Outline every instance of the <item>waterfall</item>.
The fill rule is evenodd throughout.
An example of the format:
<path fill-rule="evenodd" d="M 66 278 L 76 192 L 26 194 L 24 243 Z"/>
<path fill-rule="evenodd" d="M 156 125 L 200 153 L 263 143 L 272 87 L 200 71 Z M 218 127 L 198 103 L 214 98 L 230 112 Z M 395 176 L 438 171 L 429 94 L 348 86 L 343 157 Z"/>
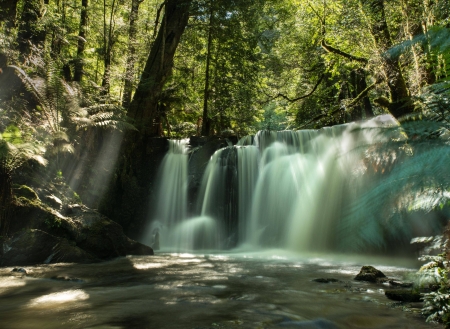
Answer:
<path fill-rule="evenodd" d="M 344 222 L 346 205 L 356 200 L 358 196 L 370 182 L 364 181 L 364 173 L 367 169 L 364 162 L 364 153 L 372 144 L 404 138 L 397 128 L 398 122 L 389 115 L 383 115 L 364 122 L 346 124 L 314 130 L 284 131 L 260 131 L 254 136 L 248 136 L 240 140 L 237 145 L 224 147 L 214 153 L 208 163 L 198 192 L 196 209 L 190 218 L 186 212 L 187 161 L 186 142 L 171 142 L 171 148 L 161 166 L 158 196 L 150 232 L 160 232 L 162 246 L 180 250 L 205 249 L 226 249 L 242 246 L 258 249 L 263 248 L 282 248 L 297 251 L 321 251 L 334 249 L 339 242 L 339 228 L 348 224 Z"/>
<path fill-rule="evenodd" d="M 159 241 L 162 241 L 162 246 L 173 247 L 179 243 L 179 239 L 173 232 L 174 228 L 178 226 L 186 217 L 187 211 L 187 162 L 188 158 L 187 153 L 187 147 L 188 139 L 182 140 L 169 140 L 169 149 L 160 166 L 158 174 L 156 201 L 151 204 L 152 221 L 146 231 L 143 242 L 153 246 L 154 249 L 159 249 Z"/>

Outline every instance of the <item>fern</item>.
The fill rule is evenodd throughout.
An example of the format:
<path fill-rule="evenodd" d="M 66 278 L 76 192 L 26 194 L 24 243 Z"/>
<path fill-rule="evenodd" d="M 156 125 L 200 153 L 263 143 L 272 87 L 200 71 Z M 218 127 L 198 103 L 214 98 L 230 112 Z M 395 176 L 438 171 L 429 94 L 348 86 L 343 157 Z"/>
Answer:
<path fill-rule="evenodd" d="M 427 212 L 446 204 L 450 198 L 450 169 L 448 165 L 450 161 L 450 148 L 439 139 L 434 142 L 430 140 L 412 145 L 406 144 L 406 152 L 404 143 L 388 143 L 381 146 L 371 154 L 366 155 L 367 161 L 375 164 L 384 152 L 394 151 L 397 159 L 396 164 L 388 174 L 383 174 L 379 171 L 380 181 L 351 205 L 348 210 L 346 215 L 341 224 L 341 235 L 346 237 L 343 241 L 343 248 L 363 249 L 369 246 L 375 246 L 380 247 L 384 246 L 386 235 L 395 237 L 400 229 L 405 235 L 412 234 L 411 225 L 407 221 L 406 212 L 422 210 Z"/>

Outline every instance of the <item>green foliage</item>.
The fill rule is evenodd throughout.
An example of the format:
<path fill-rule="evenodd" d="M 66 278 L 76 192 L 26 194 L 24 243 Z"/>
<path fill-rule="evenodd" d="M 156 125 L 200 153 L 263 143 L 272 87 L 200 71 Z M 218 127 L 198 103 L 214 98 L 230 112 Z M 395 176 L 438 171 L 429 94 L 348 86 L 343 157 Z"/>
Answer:
<path fill-rule="evenodd" d="M 429 292 L 422 293 L 424 304 L 421 313 L 427 317 L 426 322 L 442 323 L 446 325 L 446 328 L 450 327 L 450 290 L 448 274 L 448 266 L 446 246 L 448 242 L 443 236 L 436 236 L 434 237 L 421 237 L 413 239 L 410 243 L 432 243 L 424 251 L 424 255 L 419 257 L 419 261 L 428 262 L 422 266 L 418 272 L 416 286 L 421 289 Z M 443 252 L 437 255 L 433 255 L 437 250 Z"/>
<path fill-rule="evenodd" d="M 405 236 L 411 235 L 411 226 L 408 222 L 408 212 L 421 210 L 427 212 L 440 208 L 441 204 L 446 204 L 450 198 L 450 174 L 448 164 L 450 160 L 450 148 L 441 142 L 434 142 L 428 141 L 415 145 L 405 144 L 397 142 L 381 145 L 375 150 L 367 154 L 367 163 L 382 180 L 376 185 L 370 188 L 368 192 L 362 195 L 350 208 L 346 217 L 342 222 L 347 224 L 342 226 L 342 234 L 349 237 L 346 242 L 347 247 L 364 249 L 368 246 L 383 246 L 385 236 L 395 236 L 398 230 L 402 230 Z M 392 170 L 389 169 L 393 159 L 396 163 Z M 358 228 L 357 232 L 349 231 L 352 226 Z"/>
<path fill-rule="evenodd" d="M 45 152 L 45 148 L 36 143 L 31 142 L 23 143 L 12 143 L 1 137 L 0 140 L 0 165 L 3 170 L 9 173 L 11 173 L 21 167 L 24 163 L 28 161 L 33 160 L 38 163 L 45 166 L 47 164 L 47 160 L 42 156 Z M 17 139 L 13 139 L 13 141 L 17 142 Z M 3 132 L 0 136 L 3 136 Z M 11 133 L 7 133 L 8 136 Z"/>

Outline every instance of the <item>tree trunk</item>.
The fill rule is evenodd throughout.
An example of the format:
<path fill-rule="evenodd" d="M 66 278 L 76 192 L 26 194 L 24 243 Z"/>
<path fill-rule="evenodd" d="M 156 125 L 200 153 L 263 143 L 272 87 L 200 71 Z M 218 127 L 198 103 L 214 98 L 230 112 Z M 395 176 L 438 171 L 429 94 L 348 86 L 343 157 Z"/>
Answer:
<path fill-rule="evenodd" d="M 202 123 L 202 127 L 201 136 L 208 136 L 210 133 L 210 120 L 208 117 L 208 105 L 210 90 L 210 64 L 211 58 L 212 36 L 212 25 L 213 17 L 214 13 L 212 7 L 211 7 L 209 19 L 208 34 L 207 53 L 206 64 L 205 75 L 204 98 L 203 110 Z"/>
<path fill-rule="evenodd" d="M 77 56 L 75 60 L 74 71 L 74 76 L 73 80 L 79 82 L 82 80 L 84 67 L 83 58 L 85 47 L 86 38 L 88 23 L 88 4 L 89 6 L 88 0 L 82 0 L 82 5 L 80 17 L 80 22 L 78 38 L 77 51 Z"/>
<path fill-rule="evenodd" d="M 39 0 L 26 0 L 24 3 L 22 12 L 20 20 L 19 32 L 17 38 L 18 48 L 22 60 L 26 60 L 27 57 L 31 54 L 32 46 L 39 46 L 43 44 L 45 40 L 46 35 L 45 31 L 41 25 L 40 27 L 39 20 L 42 18 L 41 13 L 41 6 Z"/>
<path fill-rule="evenodd" d="M 124 108 L 128 108 L 130 104 L 132 95 L 133 87 L 133 82 L 135 74 L 135 67 L 137 58 L 136 53 L 136 35 L 137 33 L 136 22 L 138 18 L 139 6 L 142 0 L 132 0 L 132 6 L 130 16 L 129 34 L 128 49 L 127 62 L 126 67 L 124 89 L 122 101 L 122 105 Z"/>
<path fill-rule="evenodd" d="M 385 52 L 393 46 L 386 21 L 384 6 L 384 0 L 360 0 L 361 6 L 367 20 L 371 34 L 374 39 L 375 45 L 382 59 L 383 72 L 389 89 L 390 97 L 390 102 L 396 106 L 391 106 L 392 114 L 397 117 L 412 111 L 412 107 L 407 104 L 410 96 L 403 76 L 401 70 L 399 63 L 397 59 L 393 59 Z"/>
<path fill-rule="evenodd" d="M 350 78 L 352 87 L 351 98 L 356 99 L 356 97 L 367 88 L 366 77 L 366 72 L 362 69 L 356 69 L 350 72 Z M 364 118 L 370 118 L 374 116 L 371 103 L 369 99 L 366 95 L 361 101 L 362 105 L 357 105 L 352 111 L 352 120 L 360 120 Z"/>
<path fill-rule="evenodd" d="M 0 0 L 0 22 L 4 22 L 4 27 L 3 31 L 8 35 L 11 29 L 11 28 L 15 27 L 15 24 L 17 8 L 18 0 Z"/>
<path fill-rule="evenodd" d="M 102 82 L 103 94 L 108 96 L 110 92 L 110 81 L 111 65 L 112 53 L 113 45 L 115 41 L 113 36 L 114 32 L 114 15 L 117 7 L 116 5 L 116 1 L 112 0 L 111 10 L 109 19 L 109 23 L 107 26 L 106 19 L 106 0 L 104 0 L 103 13 L 103 22 L 104 30 L 103 28 L 104 36 L 103 35 L 104 42 L 103 46 L 104 54 L 103 52 L 104 72 Z"/>
<path fill-rule="evenodd" d="M 165 7 L 165 13 L 158 34 L 149 54 L 145 67 L 135 93 L 128 110 L 128 116 L 135 120 L 135 125 L 140 129 L 142 133 L 153 135 L 156 133 L 156 127 L 152 126 L 157 115 L 157 106 L 160 94 L 164 85 L 172 71 L 174 55 L 189 18 L 189 12 L 191 0 L 167 0 Z"/>

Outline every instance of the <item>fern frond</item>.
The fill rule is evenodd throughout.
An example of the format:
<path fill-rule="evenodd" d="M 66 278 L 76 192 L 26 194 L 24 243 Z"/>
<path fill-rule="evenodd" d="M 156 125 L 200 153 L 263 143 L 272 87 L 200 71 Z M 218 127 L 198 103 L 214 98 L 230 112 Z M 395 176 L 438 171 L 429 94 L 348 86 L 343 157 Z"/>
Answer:
<path fill-rule="evenodd" d="M 345 217 L 342 221 L 340 227 L 342 236 L 347 238 L 342 239 L 344 248 L 364 248 L 368 246 L 383 246 L 385 236 L 395 236 L 396 232 L 401 229 L 405 236 L 412 231 L 411 224 L 405 221 L 405 212 L 413 210 L 419 210 L 429 211 L 450 200 L 450 193 L 446 192 L 450 189 L 450 169 L 448 165 L 450 160 L 450 148 L 442 143 L 435 145 L 429 142 L 415 148 L 415 155 L 402 159 L 383 180 L 364 194 L 350 206 Z"/>

